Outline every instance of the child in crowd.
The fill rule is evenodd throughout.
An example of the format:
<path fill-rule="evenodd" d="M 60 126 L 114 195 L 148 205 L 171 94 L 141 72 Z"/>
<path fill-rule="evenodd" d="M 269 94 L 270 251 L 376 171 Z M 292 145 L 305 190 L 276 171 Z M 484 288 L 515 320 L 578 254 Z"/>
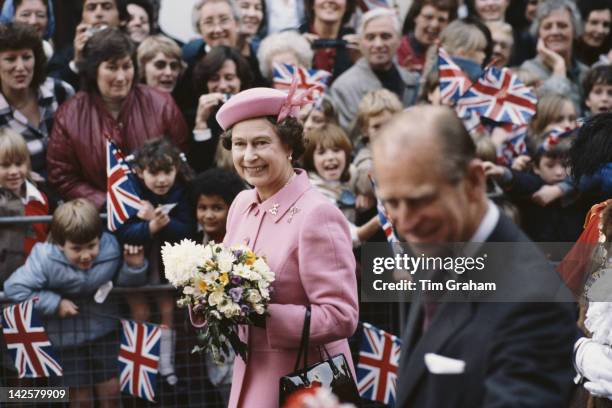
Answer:
<path fill-rule="evenodd" d="M 118 315 L 118 305 L 114 302 L 105 302 L 106 288 L 111 281 L 118 285 L 132 286 L 145 284 L 147 265 L 142 247 L 125 245 L 123 252 L 112 234 L 105 233 L 97 210 L 87 199 L 77 199 L 63 204 L 54 212 L 50 230 L 50 242 L 35 244 L 25 264 L 14 272 L 4 285 L 5 294 L 12 302 L 20 302 L 36 297 L 35 307 L 42 315 L 49 338 L 54 348 L 59 351 L 59 358 L 63 371 L 63 377 L 52 377 L 53 385 L 70 387 L 71 406 L 89 405 L 93 400 L 92 385 L 99 399 L 101 407 L 118 406 L 119 388 L 117 357 L 119 350 L 118 320 L 103 315 Z"/>
<path fill-rule="evenodd" d="M 225 230 L 228 211 L 234 199 L 240 191 L 245 190 L 245 184 L 237 174 L 220 169 L 210 169 L 200 174 L 193 182 L 191 190 L 192 194 L 192 200 L 196 209 L 196 217 L 198 224 L 198 228 L 201 232 L 201 238 L 198 234 L 198 241 L 205 245 L 211 240 L 218 243 L 223 241 L 226 230 Z"/>
<path fill-rule="evenodd" d="M 562 200 L 556 200 L 547 206 L 543 206 L 534 201 L 533 195 L 544 186 L 554 186 L 563 182 L 568 176 L 568 170 L 566 164 L 574 133 L 560 131 L 551 133 L 540 139 L 538 143 L 532 143 L 530 148 L 533 165 L 532 171 L 526 172 L 513 170 L 490 162 L 484 162 L 485 174 L 498 182 L 507 193 L 511 200 L 517 204 L 520 210 L 523 229 L 534 242 L 574 242 L 580 234 L 585 214 L 584 210 L 577 202 L 574 197 L 566 195 Z"/>
<path fill-rule="evenodd" d="M 143 201 L 143 208 L 117 230 L 117 236 L 121 242 L 137 245 L 145 245 L 150 264 L 149 273 L 149 284 L 159 284 L 163 279 L 163 270 L 160 258 L 161 245 L 166 242 L 174 243 L 186 238 L 192 238 L 195 233 L 195 222 L 187 194 L 187 184 L 191 178 L 191 171 L 181 157 L 180 151 L 164 138 L 149 140 L 134 153 L 134 167 L 140 181 L 140 194 Z M 162 292 L 155 297 L 161 316 L 162 330 L 159 371 L 170 385 L 175 385 L 178 379 L 175 374 L 173 361 L 175 337 L 173 329 L 174 299 L 172 295 Z M 134 319 L 138 321 L 150 321 L 150 308 L 144 294 L 131 294 L 127 299 Z"/>
<path fill-rule="evenodd" d="M 536 108 L 536 113 L 530 122 L 529 137 L 533 140 L 542 139 L 546 133 L 556 128 L 566 131 L 576 128 L 577 124 L 577 111 L 571 99 L 565 95 L 554 93 L 546 93 L 539 98 Z"/>
<path fill-rule="evenodd" d="M 201 237 L 199 234 L 197 241 L 205 245 L 212 241 L 219 243 L 223 241 L 225 234 L 227 217 L 230 206 L 238 193 L 246 188 L 244 182 L 236 173 L 217 168 L 202 172 L 193 182 L 191 191 L 198 227 L 201 231 Z M 221 395 L 226 405 L 229 401 L 229 396 L 231 385 L 232 374 L 233 356 L 229 356 L 225 364 L 220 365 L 215 363 L 211 356 L 207 352 L 205 356 L 208 375 L 210 381 Z"/>
<path fill-rule="evenodd" d="M 584 103 L 591 115 L 612 111 L 612 65 L 607 64 L 595 67 L 588 71 L 583 81 L 584 94 L 586 95 Z"/>
<path fill-rule="evenodd" d="M 338 125 L 337 112 L 331 101 L 327 96 L 323 96 L 322 99 L 314 103 L 302 107 L 298 118 L 303 125 L 305 134 L 306 135 L 313 130 L 319 129 L 329 123 Z"/>
<path fill-rule="evenodd" d="M 45 194 L 40 191 L 30 179 L 31 166 L 29 153 L 26 142 L 22 136 L 9 128 L 1 128 L 0 133 L 0 216 L 40 216 L 49 214 L 49 203 Z M 46 241 L 48 225 L 41 223 L 33 224 L 25 224 L 3 225 L 0 232 L 0 287 L 5 279 L 16 269 L 23 264 L 35 243 Z"/>
<path fill-rule="evenodd" d="M 310 180 L 314 187 L 341 209 L 349 222 L 353 245 L 357 246 L 370 237 L 377 231 L 380 225 L 376 216 L 362 226 L 358 227 L 354 224 L 355 220 L 355 207 L 354 180 L 351 176 L 351 165 L 350 161 L 352 149 L 351 142 L 342 128 L 333 124 L 327 124 L 323 128 L 311 131 L 308 137 L 308 141 L 303 158 L 304 167 L 308 172 Z"/>
<path fill-rule="evenodd" d="M 368 92 L 362 99 L 358 107 L 356 128 L 361 134 L 361 142 L 362 146 L 353 160 L 353 164 L 355 168 L 355 177 L 356 209 L 372 209 L 376 204 L 376 200 L 374 195 L 370 178 L 370 173 L 373 163 L 372 158 L 371 143 L 378 135 L 382 126 L 390 120 L 392 116 L 402 110 L 403 106 L 396 94 L 385 89 L 382 89 Z"/>

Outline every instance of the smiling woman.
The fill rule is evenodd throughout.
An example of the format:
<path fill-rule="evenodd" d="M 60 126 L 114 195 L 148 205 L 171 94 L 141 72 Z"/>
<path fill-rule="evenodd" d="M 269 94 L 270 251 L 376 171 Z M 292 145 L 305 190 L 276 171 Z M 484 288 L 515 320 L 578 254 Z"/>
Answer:
<path fill-rule="evenodd" d="M 574 57 L 573 41 L 582 34 L 582 25 L 579 13 L 574 2 L 569 0 L 547 0 L 540 3 L 537 8 L 534 34 L 538 37 L 537 54 L 535 58 L 525 61 L 521 66 L 525 71 L 534 75 L 538 80 L 542 81 L 541 89 L 543 92 L 552 91 L 569 95 L 576 106 L 581 106 L 582 100 L 582 90 L 580 83 L 588 68 Z"/>
<path fill-rule="evenodd" d="M 237 173 L 255 188 L 238 194 L 229 211 L 224 245 L 243 243 L 259 255 L 266 257 L 268 265 L 275 272 L 274 299 L 268 308 L 269 315 L 258 326 L 240 327 L 239 334 L 244 342 L 248 332 L 249 356 L 248 363 L 237 357 L 234 362 L 232 385 L 229 407 L 246 406 L 276 407 L 279 403 L 279 379 L 293 370 L 306 306 L 310 305 L 312 311 L 310 337 L 309 364 L 319 361 L 317 347 L 323 345 L 331 355 L 343 354 L 353 371 L 347 339 L 356 329 L 358 312 L 355 268 L 347 222 L 340 211 L 322 195 L 311 186 L 305 171 L 292 167 L 305 150 L 302 127 L 296 119 L 302 102 L 299 97 L 294 99 L 282 91 L 266 88 L 255 88 L 240 93 L 228 101 L 218 112 L 217 121 L 226 131 L 222 144 L 230 150 Z"/>
<path fill-rule="evenodd" d="M 32 170 L 41 177 L 46 178 L 46 156 L 48 139 L 53 123 L 53 119 L 58 106 L 74 93 L 73 89 L 64 82 L 46 77 L 46 57 L 44 53 L 41 40 L 34 28 L 22 23 L 9 23 L 0 26 L 0 127 L 10 128 L 22 135 L 27 143 L 31 158 Z"/>
<path fill-rule="evenodd" d="M 51 182 L 64 199 L 87 197 L 100 209 L 106 198 L 106 138 L 111 138 L 124 154 L 129 154 L 148 140 L 165 135 L 183 151 L 186 147 L 187 128 L 181 113 L 169 94 L 157 91 L 143 85 L 137 85 L 137 81 L 134 46 L 129 37 L 118 29 L 103 29 L 92 36 L 85 46 L 79 68 L 83 90 L 63 106 L 58 114 L 57 120 L 60 125 L 54 128 L 49 147 L 48 157 Z"/>

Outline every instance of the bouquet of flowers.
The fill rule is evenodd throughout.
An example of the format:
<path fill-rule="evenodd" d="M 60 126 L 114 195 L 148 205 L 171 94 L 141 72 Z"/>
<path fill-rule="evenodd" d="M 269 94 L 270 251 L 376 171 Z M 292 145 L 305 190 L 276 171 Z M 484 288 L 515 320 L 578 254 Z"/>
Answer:
<path fill-rule="evenodd" d="M 162 249 L 162 256 L 166 277 L 171 284 L 182 289 L 183 296 L 177 301 L 178 307 L 187 307 L 192 324 L 201 330 L 202 347 L 198 347 L 193 351 L 209 350 L 217 363 L 223 363 L 226 356 L 230 354 L 230 347 L 246 361 L 247 346 L 237 337 L 237 324 L 253 324 L 265 317 L 270 298 L 270 285 L 276 278 L 264 259 L 255 255 L 248 247 L 241 245 L 228 248 L 223 245 L 212 242 L 205 246 L 186 239 L 177 244 L 166 243 Z"/>

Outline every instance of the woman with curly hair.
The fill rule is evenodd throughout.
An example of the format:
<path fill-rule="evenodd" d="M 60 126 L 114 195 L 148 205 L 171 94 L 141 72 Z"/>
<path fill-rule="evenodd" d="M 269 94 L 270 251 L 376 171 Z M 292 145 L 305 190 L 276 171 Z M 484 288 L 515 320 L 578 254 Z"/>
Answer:
<path fill-rule="evenodd" d="M 74 94 L 73 88 L 66 83 L 46 76 L 47 59 L 44 52 L 42 42 L 35 28 L 26 24 L 14 22 L 0 25 L 0 128 L 10 128 L 23 136 L 27 143 L 35 179 L 42 181 L 41 177 L 46 178 L 46 155 L 49 136 L 53 127 L 55 114 L 58 108 L 66 99 Z"/>
<path fill-rule="evenodd" d="M 353 368 L 347 338 L 353 334 L 357 326 L 358 310 L 355 264 L 347 222 L 340 210 L 311 185 L 306 171 L 292 166 L 305 151 L 302 125 L 296 120 L 302 100 L 279 90 L 254 87 L 235 96 L 217 112 L 217 120 L 225 132 L 223 140 L 224 147 L 230 149 L 236 170 L 254 189 L 241 192 L 232 203 L 227 220 L 227 230 L 224 241 L 226 245 L 243 244 L 259 255 L 265 256 L 268 264 L 276 275 L 272 300 L 265 315 L 261 315 L 256 325 L 239 327 L 239 337 L 249 345 L 248 362 L 235 358 L 229 407 L 258 406 L 273 407 L 279 404 L 279 378 L 293 371 L 307 306 L 311 308 L 309 365 L 319 361 L 317 346 L 325 345 L 330 355 L 344 354 L 349 365 Z"/>

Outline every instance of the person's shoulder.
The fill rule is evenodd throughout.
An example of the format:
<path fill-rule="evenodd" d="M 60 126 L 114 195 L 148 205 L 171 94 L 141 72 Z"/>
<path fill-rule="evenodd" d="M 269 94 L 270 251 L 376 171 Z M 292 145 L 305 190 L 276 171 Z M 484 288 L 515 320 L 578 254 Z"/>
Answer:
<path fill-rule="evenodd" d="M 367 62 L 363 57 L 351 67 L 339 76 L 336 79 L 332 85 L 332 88 L 346 88 L 353 87 L 357 83 L 363 80 L 363 79 L 367 79 L 367 75 L 364 74 L 371 71 Z"/>
<path fill-rule="evenodd" d="M 255 193 L 253 189 L 247 189 L 240 192 L 234 199 L 231 205 L 234 212 L 237 211 L 245 210 L 248 205 L 253 201 Z"/>
<path fill-rule="evenodd" d="M 191 41 L 186 44 L 182 47 L 182 55 L 183 59 L 189 64 L 193 63 L 198 57 L 202 54 L 205 47 L 205 43 L 203 39 L 199 38 Z"/>
<path fill-rule="evenodd" d="M 151 108 L 155 111 L 162 111 L 168 107 L 175 104 L 174 100 L 171 93 L 165 92 L 143 84 L 137 84 L 134 88 L 133 92 L 134 92 L 136 99 L 141 106 L 147 106 Z"/>
<path fill-rule="evenodd" d="M 100 252 L 99 257 L 112 257 L 116 256 L 121 253 L 119 242 L 117 240 L 114 235 L 107 232 L 103 232 L 100 238 Z"/>

